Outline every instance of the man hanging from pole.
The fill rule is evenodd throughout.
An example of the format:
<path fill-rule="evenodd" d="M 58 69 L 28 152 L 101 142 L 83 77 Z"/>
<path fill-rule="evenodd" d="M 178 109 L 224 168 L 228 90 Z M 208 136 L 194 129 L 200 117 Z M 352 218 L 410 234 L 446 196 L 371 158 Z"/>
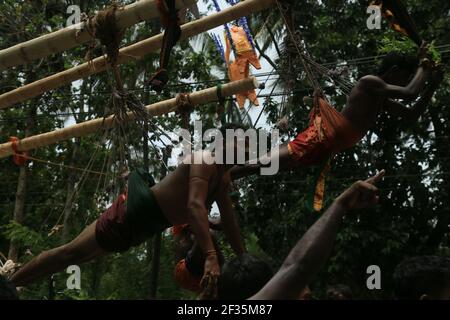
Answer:
<path fill-rule="evenodd" d="M 220 271 L 219 259 L 209 230 L 208 209 L 213 203 L 217 202 L 221 217 L 221 225 L 225 236 L 236 254 L 240 255 L 246 252 L 229 193 L 231 182 L 227 171 L 237 162 L 239 144 L 235 135 L 231 142 L 223 138 L 223 145 L 217 144 L 223 151 L 223 160 L 216 159 L 215 154 L 205 151 L 198 151 L 186 157 L 180 165 L 157 184 L 152 185 L 150 177 L 142 171 L 138 170 L 129 173 L 127 190 L 93 223 L 71 242 L 62 246 L 43 252 L 12 275 L 11 280 L 17 287 L 25 286 L 45 276 L 62 270 L 68 266 L 80 264 L 110 253 L 123 252 L 142 243 L 155 234 L 175 225 L 189 224 L 197 242 L 205 258 L 201 286 L 208 290 L 214 290 Z M 240 129 L 237 125 L 225 125 L 221 130 L 222 137 L 226 136 L 226 132 Z M 228 164 L 224 161 L 233 152 L 235 162 Z M 247 145 L 244 153 L 248 154 Z"/>
<path fill-rule="evenodd" d="M 298 167 L 300 165 L 317 165 L 331 156 L 354 145 L 361 140 L 374 125 L 380 113 L 386 112 L 395 116 L 399 116 L 410 122 L 415 122 L 422 115 L 443 78 L 443 68 L 439 66 L 434 66 L 428 52 L 428 47 L 425 42 L 419 50 L 418 59 L 394 52 L 389 54 L 384 58 L 376 75 L 368 75 L 360 79 L 353 88 L 350 94 L 346 105 L 340 113 L 330 106 L 321 96 L 320 92 L 315 92 L 309 127 L 298 135 L 295 139 L 280 147 L 279 152 L 265 156 L 270 158 L 279 157 L 281 171 Z M 231 170 L 232 178 L 236 179 L 246 175 L 258 173 L 262 163 L 271 162 L 266 159 L 261 159 L 259 164 L 250 164 L 240 167 L 236 167 Z M 392 99 L 414 100 L 421 94 L 420 98 L 413 107 L 409 108 Z"/>
<path fill-rule="evenodd" d="M 398 116 L 409 122 L 416 122 L 423 113 L 443 79 L 444 70 L 442 65 L 437 65 L 430 55 L 428 43 L 421 40 L 411 19 L 406 9 L 399 1 L 378 0 L 373 3 L 379 6 L 384 15 L 395 30 L 407 36 L 420 46 L 418 51 L 417 58 L 397 52 L 392 52 L 386 55 L 381 63 L 377 74 L 364 76 L 354 85 L 349 95 L 346 105 L 340 113 L 330 105 L 326 100 L 316 78 L 305 61 L 305 55 L 300 50 L 280 3 L 276 1 L 285 22 L 292 41 L 303 64 L 306 73 L 315 90 L 314 99 L 306 98 L 305 102 L 311 103 L 313 107 L 310 116 L 309 126 L 288 143 L 281 146 L 277 151 L 263 156 L 254 163 L 250 162 L 245 165 L 233 168 L 230 172 L 233 180 L 244 176 L 259 173 L 262 166 L 273 162 L 275 158 L 281 170 L 293 169 L 299 166 L 323 165 L 313 200 L 315 210 L 320 210 L 323 202 L 323 174 L 327 169 L 329 161 L 334 155 L 353 146 L 360 141 L 375 124 L 378 117 L 382 112 L 386 112 L 394 116 Z M 410 101 L 415 101 L 420 94 L 421 98 L 410 109 L 395 99 L 402 99 Z"/>

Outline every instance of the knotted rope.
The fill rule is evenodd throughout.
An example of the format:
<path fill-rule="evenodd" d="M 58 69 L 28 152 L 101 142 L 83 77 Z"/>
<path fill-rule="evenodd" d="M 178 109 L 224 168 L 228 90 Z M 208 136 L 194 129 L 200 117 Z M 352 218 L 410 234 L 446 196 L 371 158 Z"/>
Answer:
<path fill-rule="evenodd" d="M 188 93 L 181 93 L 177 95 L 176 100 L 177 110 L 180 114 L 182 119 L 182 128 L 187 129 L 189 128 L 189 123 L 190 115 L 192 112 L 194 108 L 192 102 Z"/>
<path fill-rule="evenodd" d="M 26 152 L 22 152 L 18 150 L 18 144 L 20 143 L 20 139 L 14 136 L 13 136 L 11 137 L 10 138 L 11 146 L 13 150 L 13 160 L 16 165 L 21 167 L 25 165 L 28 159 L 28 153 Z"/>

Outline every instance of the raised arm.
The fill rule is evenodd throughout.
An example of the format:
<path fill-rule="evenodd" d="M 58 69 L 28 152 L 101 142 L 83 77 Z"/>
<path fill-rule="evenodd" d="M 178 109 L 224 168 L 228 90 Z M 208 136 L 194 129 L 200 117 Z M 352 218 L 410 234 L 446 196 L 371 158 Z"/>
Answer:
<path fill-rule="evenodd" d="M 192 164 L 190 169 L 189 186 L 189 193 L 187 206 L 188 214 L 188 221 L 196 240 L 203 252 L 205 259 L 204 275 L 202 281 L 202 286 L 215 287 L 218 278 L 220 274 L 220 268 L 218 259 L 209 229 L 208 211 L 205 205 L 208 193 L 209 179 L 213 173 L 213 167 L 211 166 L 196 164 Z"/>
<path fill-rule="evenodd" d="M 340 226 L 342 218 L 347 211 L 353 209 L 366 207 L 377 203 L 379 199 L 378 189 L 373 185 L 383 177 L 385 171 L 382 171 L 375 176 L 365 181 L 359 181 L 354 184 L 337 198 L 321 217 L 306 233 L 291 251 L 280 269 L 270 281 L 254 296 L 250 299 L 262 299 L 266 300 L 277 299 L 297 299 L 304 287 L 310 282 L 313 277 L 321 268 L 325 263 L 331 253 L 335 238 Z"/>
<path fill-rule="evenodd" d="M 425 111 L 431 100 L 435 92 L 438 88 L 443 79 L 444 71 L 441 65 L 432 72 L 430 84 L 427 87 L 422 94 L 420 99 L 415 103 L 413 107 L 409 108 L 399 102 L 389 99 L 385 102 L 385 110 L 389 113 L 395 116 L 398 116 L 407 121 L 412 122 L 416 122 Z"/>
<path fill-rule="evenodd" d="M 360 84 L 364 86 L 365 85 L 373 91 L 377 96 L 381 96 L 386 98 L 412 100 L 416 99 L 423 89 L 430 75 L 432 63 L 428 50 L 428 43 L 424 42 L 417 53 L 420 60 L 420 64 L 415 75 L 408 85 L 404 86 L 393 85 L 385 82 L 380 77 L 371 76 L 367 76 L 360 79 Z"/>
<path fill-rule="evenodd" d="M 384 82 L 381 88 L 382 94 L 388 98 L 397 99 L 413 100 L 417 98 L 423 89 L 425 84 L 429 77 L 431 69 L 427 65 L 422 65 L 418 67 L 416 74 L 408 85 L 404 87 L 388 84 Z"/>
<path fill-rule="evenodd" d="M 231 182 L 228 174 L 224 179 L 223 183 L 217 198 L 217 204 L 219 208 L 221 216 L 221 222 L 222 230 L 231 246 L 233 250 L 237 255 L 241 255 L 246 251 L 244 243 L 241 234 L 240 229 L 233 206 L 232 201 L 229 194 L 230 192 L 230 184 Z"/>

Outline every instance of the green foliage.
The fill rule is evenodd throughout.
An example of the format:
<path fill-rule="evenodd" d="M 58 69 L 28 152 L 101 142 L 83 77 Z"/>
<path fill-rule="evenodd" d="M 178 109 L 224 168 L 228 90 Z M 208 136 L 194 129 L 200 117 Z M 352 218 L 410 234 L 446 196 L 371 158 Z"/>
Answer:
<path fill-rule="evenodd" d="M 377 169 L 388 168 L 388 176 L 381 185 L 382 203 L 376 208 L 353 212 L 345 217 L 331 259 L 311 284 L 315 296 L 323 297 L 328 285 L 339 282 L 349 284 L 358 298 L 389 298 L 392 284 L 390 277 L 397 263 L 407 256 L 426 254 L 450 255 L 449 217 L 448 202 L 450 190 L 447 178 L 450 171 L 449 152 L 450 82 L 449 76 L 436 95 L 435 102 L 417 124 L 412 125 L 384 116 L 359 145 L 337 156 L 333 161 L 326 187 L 327 204 L 353 181 L 367 177 Z M 24 252 L 29 248 L 33 254 L 66 243 L 75 237 L 105 209 L 116 193 L 117 183 L 113 180 L 103 181 L 96 175 L 87 175 L 80 185 L 82 173 L 64 167 L 30 161 L 27 168 L 27 184 L 23 224 L 12 223 L 19 170 L 10 159 L 1 159 L 0 214 L 0 252 L 7 253 L 12 239 L 20 244 L 20 262 L 25 262 L 31 257 Z M 275 176 L 247 178 L 239 185 L 243 194 L 239 216 L 247 247 L 251 253 L 266 257 L 277 269 L 290 250 L 320 215 L 306 210 L 307 196 L 313 188 L 314 168 L 303 168 Z M 370 30 L 366 28 L 366 5 L 357 1 L 310 0 L 296 2 L 292 9 L 294 30 L 299 30 L 312 57 L 320 63 L 338 62 L 374 56 L 393 49 L 413 53 L 417 49 L 410 41 L 400 40 L 390 29 Z M 79 122 L 103 116 L 111 93 L 111 73 L 100 73 L 0 112 L 0 138 L 3 143 L 13 134 L 23 139 L 29 128 L 33 134 L 55 130 L 70 122 Z M 148 299 L 152 243 L 147 243 L 122 254 L 107 256 L 81 266 L 82 279 L 80 292 L 66 290 L 67 275 L 64 271 L 26 288 L 20 295 L 26 299 Z M 147 104 L 173 97 L 178 93 L 204 89 L 226 74 L 223 63 L 209 37 L 205 36 L 182 42 L 173 52 L 169 70 L 172 79 L 161 95 L 144 93 L 145 82 L 156 69 L 159 54 L 152 53 L 140 60 L 120 66 L 125 85 Z M 305 80 L 301 64 L 295 59 L 298 53 L 288 52 L 285 40 L 290 39 L 278 11 L 271 9 L 249 17 L 255 38 L 277 66 L 279 90 L 293 80 L 292 96 L 286 106 L 286 114 L 290 119 L 290 130 L 281 137 L 285 142 L 307 126 L 310 109 L 300 101 L 314 91 Z M 5 0 L 0 3 L 0 41 L 3 49 L 60 28 L 67 17 L 65 12 L 66 0 L 22 1 Z M 103 171 L 106 165 L 111 173 L 114 164 L 106 162 L 113 151 L 95 134 L 34 151 L 31 156 L 56 163 L 84 168 L 91 162 L 93 170 Z M 0 89 L 3 93 L 83 62 L 87 47 L 82 46 L 28 65 L 6 70 L 0 74 Z M 450 43 L 448 16 L 450 2 L 438 0 L 415 0 L 407 3 L 420 32 L 427 39 L 434 39 L 431 51 L 435 60 L 442 45 Z M 173 276 L 175 264 L 173 243 L 170 236 L 164 235 L 162 244 L 158 299 L 194 299 L 196 295 L 178 288 Z M 155 19 L 128 31 L 122 45 L 142 40 L 160 32 L 159 22 Z M 130 129 L 128 141 L 132 166 L 142 166 L 142 130 L 136 126 Z M 365 286 L 366 267 L 378 263 L 383 273 L 383 291 L 369 292 Z M 264 102 L 268 123 L 259 122 L 258 127 L 271 128 L 283 114 L 277 97 L 269 97 Z M 204 120 L 204 130 L 214 127 L 215 102 L 196 109 L 192 118 Z M 376 65 L 370 60 L 349 64 L 350 79 L 354 80 L 373 71 Z M 150 147 L 150 166 L 157 179 L 165 172 L 158 148 Z M 153 119 L 165 131 L 176 130 L 181 124 L 178 116 L 170 115 Z M 346 103 L 346 97 L 320 79 L 327 88 L 326 92 L 333 104 L 339 109 Z M 111 1 L 82 1 L 88 14 L 107 6 Z M 227 120 L 242 121 L 242 116 L 230 103 L 227 107 Z M 231 249 L 221 236 L 224 254 L 228 259 L 233 256 Z M 162 145 L 156 131 L 152 130 L 149 135 L 152 143 Z M 65 227 L 51 236 L 46 236 L 57 223 Z M 68 191 L 73 186 L 81 186 L 73 200 Z M 68 216 L 64 217 L 66 203 L 72 204 Z M 441 57 L 443 63 L 448 63 L 448 57 L 444 52 Z M 37 107 L 37 115 L 33 117 L 29 111 Z M 34 119 L 34 127 L 30 125 L 30 118 Z"/>
<path fill-rule="evenodd" d="M 417 50 L 417 45 L 410 39 L 405 37 L 401 37 L 397 35 L 391 35 L 389 36 L 385 36 L 381 39 L 381 43 L 378 50 L 378 54 L 386 54 L 390 52 L 398 52 L 406 54 L 414 54 Z M 441 55 L 436 46 L 436 41 L 432 41 L 429 47 L 429 51 L 433 60 L 440 64 L 441 61 Z"/>
<path fill-rule="evenodd" d="M 400 37 L 396 35 L 392 35 L 388 36 L 384 36 L 381 40 L 381 42 L 378 50 L 379 54 L 386 54 L 393 51 L 400 52 L 406 54 L 414 54 L 415 51 L 417 51 L 417 45 L 411 39 L 404 37 Z"/>
<path fill-rule="evenodd" d="M 391 298 L 391 276 L 398 262 L 409 256 L 427 254 L 447 254 L 450 247 L 448 209 L 449 187 L 445 177 L 450 170 L 446 157 L 450 156 L 448 148 L 448 138 L 450 130 L 447 119 L 450 115 L 450 93 L 448 79 L 437 93 L 433 104 L 417 124 L 412 125 L 387 116 L 382 116 L 376 126 L 363 141 L 354 148 L 340 154 L 333 159 L 331 172 L 327 175 L 326 194 L 328 204 L 352 182 L 365 178 L 382 168 L 387 169 L 388 177 L 380 185 L 383 200 L 377 208 L 357 211 L 346 216 L 336 241 L 332 257 L 310 285 L 316 297 L 324 297 L 328 285 L 344 283 L 350 286 L 357 298 Z M 318 63 L 325 63 L 328 68 L 335 68 L 332 63 L 375 56 L 393 50 L 400 50 L 414 55 L 418 47 L 412 42 L 393 33 L 386 24 L 381 30 L 370 30 L 366 28 L 365 6 L 358 2 L 325 0 L 319 3 L 315 1 L 304 1 L 293 6 L 291 12 L 296 30 L 300 30 L 310 54 Z M 309 168 L 301 169 L 271 177 L 247 178 L 241 185 L 245 195 L 242 205 L 244 210 L 241 222 L 249 233 L 254 233 L 258 238 L 258 244 L 279 265 L 304 232 L 317 219 L 318 213 L 309 213 L 305 206 L 306 196 L 311 192 L 314 169 Z M 410 11 L 422 36 L 426 39 L 435 39 L 430 47 L 434 59 L 438 59 L 437 50 L 444 51 L 441 46 L 449 43 L 450 37 L 447 13 L 450 9 L 450 2 L 432 1 L 416 1 L 408 3 Z M 295 78 L 292 98 L 288 105 L 290 123 L 293 128 L 284 139 L 290 139 L 307 126 L 309 109 L 301 103 L 303 96 L 311 94 L 313 90 L 304 79 L 302 64 L 294 58 L 299 54 L 294 49 L 281 57 L 279 64 L 283 85 Z M 366 267 L 373 264 L 380 265 L 383 276 L 383 289 L 376 292 L 366 290 Z M 349 63 L 350 77 L 353 81 L 374 71 L 376 66 L 372 59 Z M 346 103 L 346 97 L 338 95 L 337 87 L 331 87 L 319 77 L 329 99 L 338 110 Z M 277 118 L 277 106 L 266 108 L 270 127 Z M 443 63 L 448 63 L 448 53 L 440 55 Z M 263 19 L 269 17 L 267 13 L 261 15 Z M 283 41 L 279 47 L 287 47 Z M 290 40 L 288 36 L 281 41 Z"/>
<path fill-rule="evenodd" d="M 38 252 L 42 250 L 45 246 L 45 242 L 43 236 L 39 233 L 33 230 L 26 226 L 20 224 L 14 221 L 10 221 L 10 223 L 1 227 L 0 229 L 2 236 L 11 241 L 13 241 L 24 247 L 29 248 L 33 252 Z"/>

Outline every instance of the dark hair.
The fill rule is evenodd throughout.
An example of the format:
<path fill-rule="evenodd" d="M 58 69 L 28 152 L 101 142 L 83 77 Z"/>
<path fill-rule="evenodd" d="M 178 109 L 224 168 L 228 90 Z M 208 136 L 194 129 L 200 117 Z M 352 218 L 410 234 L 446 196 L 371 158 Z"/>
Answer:
<path fill-rule="evenodd" d="M 353 295 L 350 287 L 346 285 L 342 284 L 336 284 L 338 285 L 330 286 L 327 290 L 327 298 L 331 300 L 342 299 L 347 299 L 349 300 L 353 298 Z M 339 298 L 337 295 L 338 293 L 340 296 Z"/>
<path fill-rule="evenodd" d="M 405 71 L 411 74 L 413 74 L 417 68 L 419 61 L 415 56 L 403 54 L 403 53 L 393 51 L 387 54 L 380 63 L 378 71 L 378 75 L 382 75 L 391 69 L 392 67 L 397 66 L 401 70 Z"/>
<path fill-rule="evenodd" d="M 241 300 L 248 299 L 262 289 L 265 284 L 272 278 L 273 272 L 268 263 L 262 259 L 248 254 L 244 254 L 229 261 L 223 266 L 221 275 L 218 281 L 218 298 L 227 300 L 228 299 Z"/>
<path fill-rule="evenodd" d="M 19 299 L 15 286 L 8 280 L 2 276 L 0 274 L 0 300 L 17 300 Z"/>
<path fill-rule="evenodd" d="M 434 295 L 439 295 L 443 289 L 450 285 L 450 258 L 446 257 L 432 256 L 420 256 L 407 259 L 402 262 L 397 266 L 393 276 L 394 284 L 394 294 L 395 298 L 400 299 L 415 300 L 420 298 L 423 294 Z"/>

